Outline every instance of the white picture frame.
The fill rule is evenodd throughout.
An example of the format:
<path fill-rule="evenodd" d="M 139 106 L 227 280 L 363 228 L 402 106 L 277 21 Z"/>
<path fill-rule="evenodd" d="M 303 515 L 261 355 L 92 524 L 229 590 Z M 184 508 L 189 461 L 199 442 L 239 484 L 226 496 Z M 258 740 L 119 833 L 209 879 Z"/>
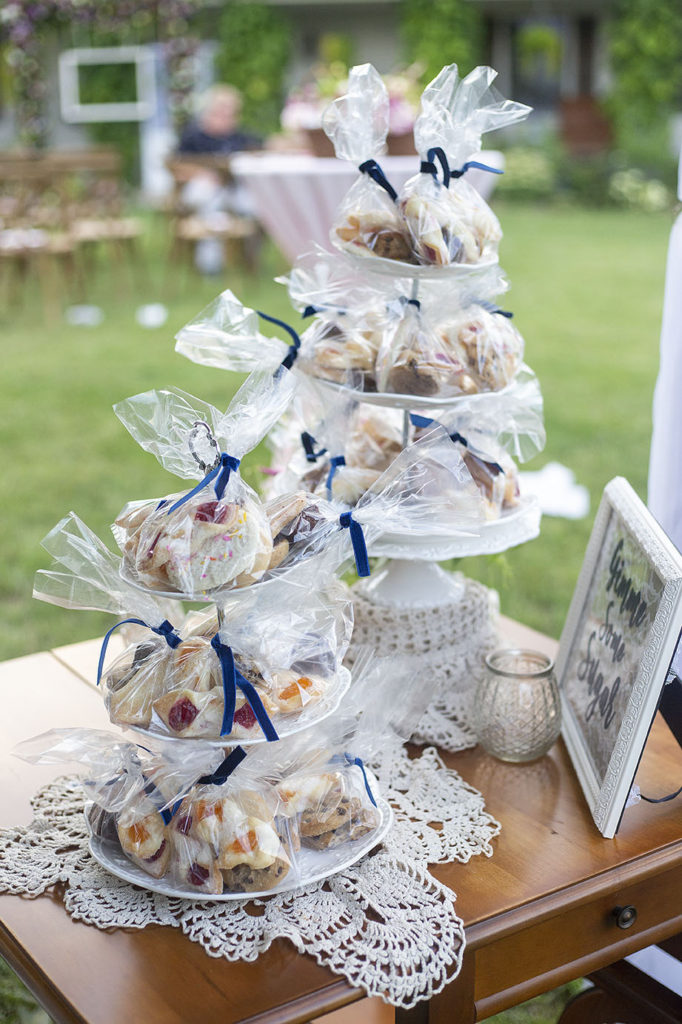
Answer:
<path fill-rule="evenodd" d="M 68 49 L 60 53 L 58 68 L 61 117 L 68 123 L 76 123 L 145 121 L 154 115 L 157 101 L 156 92 L 154 55 L 151 49 L 144 46 L 128 45 L 124 46 Z M 79 67 L 83 66 L 118 64 L 134 64 L 137 98 L 133 102 L 82 103 L 80 97 Z"/>
<path fill-rule="evenodd" d="M 625 479 L 618 476 L 605 487 L 561 638 L 556 667 L 561 694 L 563 719 L 562 734 L 596 825 L 605 838 L 612 838 L 618 830 L 682 629 L 682 556 Z"/>

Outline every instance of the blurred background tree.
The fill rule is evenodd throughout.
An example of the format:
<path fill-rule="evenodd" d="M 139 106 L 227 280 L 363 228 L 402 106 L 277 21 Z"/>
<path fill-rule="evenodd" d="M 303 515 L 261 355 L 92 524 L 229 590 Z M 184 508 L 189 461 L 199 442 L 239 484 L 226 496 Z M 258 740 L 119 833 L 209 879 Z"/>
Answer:
<path fill-rule="evenodd" d="M 290 57 L 291 28 L 285 17 L 271 7 L 261 3 L 232 2 L 226 6 L 218 22 L 218 34 L 219 47 L 215 58 L 216 80 L 235 85 L 241 92 L 244 100 L 242 119 L 244 125 L 264 135 L 277 130 L 285 95 L 284 80 Z"/>
<path fill-rule="evenodd" d="M 417 61 L 424 65 L 423 82 L 427 83 L 435 77 L 443 66 L 456 62 L 463 77 L 482 61 L 483 45 L 483 20 L 477 5 L 461 0 L 403 0 L 400 16 L 400 26 L 407 58 L 410 63 Z"/>
<path fill-rule="evenodd" d="M 668 175 L 676 162 L 670 153 L 669 134 L 669 117 L 682 102 L 682 4 L 677 0 L 617 0 L 611 25 L 610 56 L 614 85 L 607 106 L 612 119 L 617 148 L 633 163 L 643 168 Z"/>

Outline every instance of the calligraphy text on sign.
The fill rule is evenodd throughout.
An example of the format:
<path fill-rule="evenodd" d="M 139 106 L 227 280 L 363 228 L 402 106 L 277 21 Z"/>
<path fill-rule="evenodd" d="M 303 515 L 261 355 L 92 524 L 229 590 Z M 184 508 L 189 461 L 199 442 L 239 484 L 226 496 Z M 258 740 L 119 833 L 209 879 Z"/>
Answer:
<path fill-rule="evenodd" d="M 599 715 L 604 729 L 609 729 L 615 713 L 614 703 L 621 685 L 621 675 L 617 674 L 610 684 L 605 681 L 604 672 L 619 670 L 612 667 L 617 666 L 624 660 L 627 647 L 625 634 L 622 628 L 617 628 L 619 615 L 632 629 L 640 626 L 645 620 L 648 607 L 632 578 L 627 573 L 627 568 L 623 555 L 624 543 L 622 537 L 616 545 L 610 560 L 605 590 L 610 599 L 607 604 L 605 618 L 598 628 L 592 631 L 588 640 L 586 657 L 579 663 L 577 671 L 578 679 L 587 684 L 588 703 L 585 712 L 585 721 L 589 722 L 595 714 Z M 602 657 L 608 664 L 602 672 Z"/>

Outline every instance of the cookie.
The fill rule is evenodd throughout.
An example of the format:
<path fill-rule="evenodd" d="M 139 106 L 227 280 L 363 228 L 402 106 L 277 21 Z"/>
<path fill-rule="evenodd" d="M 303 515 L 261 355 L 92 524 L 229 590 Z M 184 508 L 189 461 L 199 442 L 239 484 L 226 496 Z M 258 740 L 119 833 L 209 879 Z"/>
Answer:
<path fill-rule="evenodd" d="M 166 669 L 171 649 L 154 641 L 145 641 L 126 652 L 116 660 L 104 678 L 105 703 L 111 720 L 114 724 L 135 726 L 144 728 L 149 725 L 152 715 L 153 702 L 163 691 Z"/>
<path fill-rule="evenodd" d="M 301 842 L 304 847 L 319 850 L 329 849 L 349 842 L 353 842 L 365 836 L 375 829 L 378 823 L 377 819 L 363 812 L 362 817 L 315 836 L 302 836 Z"/>
<path fill-rule="evenodd" d="M 416 263 L 412 253 L 411 245 L 404 235 L 399 232 L 383 229 L 368 237 L 367 246 L 378 257 L 405 262 Z"/>
<path fill-rule="evenodd" d="M 153 702 L 153 710 L 171 735 L 193 738 L 199 737 L 210 738 L 219 738 L 224 708 L 224 699 L 222 689 L 215 687 L 212 691 L 198 692 L 184 688 L 172 690 Z"/>
<path fill-rule="evenodd" d="M 283 495 L 273 499 L 265 504 L 265 513 L 269 522 L 273 540 L 277 538 L 289 524 L 293 523 L 308 504 L 308 497 L 304 491 L 298 491 L 293 493 Z"/>
<path fill-rule="evenodd" d="M 440 375 L 436 370 L 419 364 L 416 359 L 407 357 L 398 365 L 393 366 L 388 376 L 388 390 L 394 393 L 427 396 L 435 395 L 440 390 Z"/>
<path fill-rule="evenodd" d="M 255 869 L 244 864 L 231 869 L 222 871 L 224 891 L 231 892 L 254 892 L 272 889 L 285 878 L 291 867 L 290 862 L 282 857 L 277 857 L 270 866 L 264 869 Z"/>
<path fill-rule="evenodd" d="M 122 850 L 131 861 L 142 868 L 145 872 L 156 878 L 162 877 L 168 869 L 170 858 L 170 845 L 163 820 L 159 812 L 154 810 L 143 816 L 136 809 L 136 812 L 124 812 L 116 822 L 117 833 Z"/>
<path fill-rule="evenodd" d="M 289 553 L 290 547 L 288 540 L 281 538 L 274 543 L 268 567 L 268 571 L 275 569 L 282 563 Z"/>
<path fill-rule="evenodd" d="M 333 791 L 318 808 L 306 810 L 301 815 L 299 821 L 299 831 L 303 837 L 315 837 L 327 832 L 336 830 L 354 820 L 362 811 L 362 805 L 360 800 L 343 796 L 329 809 L 334 795 Z"/>

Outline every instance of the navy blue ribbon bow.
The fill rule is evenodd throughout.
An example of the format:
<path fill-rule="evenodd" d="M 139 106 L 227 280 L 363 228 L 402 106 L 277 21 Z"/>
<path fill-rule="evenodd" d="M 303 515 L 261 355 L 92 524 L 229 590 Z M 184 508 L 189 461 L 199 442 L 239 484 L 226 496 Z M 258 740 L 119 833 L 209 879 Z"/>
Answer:
<path fill-rule="evenodd" d="M 340 762 L 350 766 L 355 766 L 359 767 L 362 773 L 366 791 L 372 804 L 377 808 L 377 803 L 370 786 L 366 770 L 362 759 L 358 757 L 354 757 L 346 751 L 343 755 L 335 755 L 331 761 L 338 763 Z"/>
<path fill-rule="evenodd" d="M 442 147 L 432 147 L 427 154 L 427 160 L 421 162 L 420 169 L 421 173 L 430 173 L 437 181 L 438 177 L 438 169 L 434 161 L 438 158 L 442 171 L 442 184 L 447 188 L 451 179 L 457 179 L 463 176 L 469 169 L 474 168 L 497 174 L 503 174 L 503 169 L 494 168 L 475 160 L 465 162 L 459 169 L 451 170 L 447 157 Z"/>
<path fill-rule="evenodd" d="M 247 756 L 246 751 L 240 746 L 236 746 L 225 758 L 212 774 L 202 776 L 197 780 L 197 784 L 214 785 L 223 785 L 227 779 Z"/>
<path fill-rule="evenodd" d="M 215 480 L 214 489 L 217 499 L 221 500 L 232 472 L 236 472 L 240 465 L 240 460 L 226 453 L 221 453 L 219 462 L 196 486 L 172 505 L 167 511 L 167 515 L 179 508 Z"/>
<path fill-rule="evenodd" d="M 502 309 L 494 303 L 483 300 L 477 300 L 477 304 L 490 313 L 502 316 L 509 319 L 513 318 L 513 312 L 504 310 Z"/>
<path fill-rule="evenodd" d="M 442 426 L 438 421 L 411 413 L 410 418 L 413 425 L 419 428 L 425 428 L 431 426 Z M 493 469 L 504 475 L 504 471 L 502 467 L 499 463 L 488 460 L 481 455 L 471 452 L 472 456 L 481 462 L 484 462 Z M 456 430 L 448 434 L 450 438 L 454 443 L 459 443 L 464 447 L 469 449 L 469 441 Z"/>
<path fill-rule="evenodd" d="M 396 191 L 386 177 L 378 162 L 374 159 L 370 159 L 359 165 L 359 170 L 367 175 L 386 191 L 393 201 L 397 201 L 398 196 Z"/>
<path fill-rule="evenodd" d="M 334 477 L 338 468 L 346 465 L 346 461 L 343 455 L 330 457 L 330 467 L 326 481 L 326 486 L 329 499 L 331 500 L 332 494 L 332 485 Z"/>
<path fill-rule="evenodd" d="M 499 174 L 504 174 L 503 170 L 499 168 L 494 168 L 481 162 L 472 160 L 464 163 L 461 168 L 450 172 L 450 179 L 456 179 L 461 177 L 471 168 L 476 168 L 490 173 Z"/>
<path fill-rule="evenodd" d="M 237 746 L 227 755 L 213 773 L 199 777 L 193 785 L 214 785 L 219 786 L 224 784 L 230 776 L 247 756 L 246 752 L 241 746 Z M 147 783 L 144 789 L 145 794 L 151 797 L 157 805 L 165 803 L 163 795 L 152 781 L 147 779 L 143 772 L 143 778 Z M 165 826 L 170 823 L 182 804 L 182 799 L 178 799 L 171 807 L 158 807 Z"/>
<path fill-rule="evenodd" d="M 292 342 L 285 357 L 282 361 L 280 365 L 289 370 L 291 370 L 300 350 L 301 342 L 299 335 L 289 324 L 279 319 L 266 314 L 261 311 L 256 311 L 261 318 L 269 322 L 277 325 L 283 328 L 292 338 Z"/>
<path fill-rule="evenodd" d="M 362 525 L 354 519 L 351 512 L 349 511 L 341 514 L 339 518 L 339 522 L 342 528 L 349 529 L 355 560 L 357 573 L 359 577 L 368 577 L 371 571 L 370 569 L 367 548 Z"/>
<path fill-rule="evenodd" d="M 235 665 L 232 649 L 220 640 L 220 635 L 216 634 L 211 640 L 211 646 L 217 655 L 220 663 L 223 681 L 224 701 L 224 711 L 220 735 L 225 736 L 231 733 L 234 723 L 237 688 L 243 693 L 265 736 L 268 741 L 277 741 L 279 737 L 266 712 L 260 697 L 255 688 L 239 671 Z"/>
<path fill-rule="evenodd" d="M 178 800 L 170 807 L 159 806 L 159 804 L 164 804 L 165 800 L 162 793 L 158 789 L 154 783 L 146 777 L 143 772 L 142 776 L 146 783 L 143 792 L 150 797 L 157 806 L 165 826 L 169 824 L 181 805 L 182 801 Z"/>
<path fill-rule="evenodd" d="M 325 447 L 316 452 L 314 450 L 316 442 L 313 436 L 309 433 L 305 431 L 301 433 L 300 437 L 307 461 L 313 463 L 327 451 Z"/>
<path fill-rule="evenodd" d="M 155 634 L 165 639 L 168 646 L 173 649 L 178 647 L 182 642 L 182 638 L 176 633 L 175 628 L 168 620 L 164 620 L 158 627 L 153 626 L 138 618 L 128 618 L 117 623 L 107 631 L 103 639 L 99 659 L 97 671 L 97 685 L 100 684 L 105 659 L 109 641 L 114 631 L 123 625 L 128 623 L 140 625 L 149 629 Z"/>

